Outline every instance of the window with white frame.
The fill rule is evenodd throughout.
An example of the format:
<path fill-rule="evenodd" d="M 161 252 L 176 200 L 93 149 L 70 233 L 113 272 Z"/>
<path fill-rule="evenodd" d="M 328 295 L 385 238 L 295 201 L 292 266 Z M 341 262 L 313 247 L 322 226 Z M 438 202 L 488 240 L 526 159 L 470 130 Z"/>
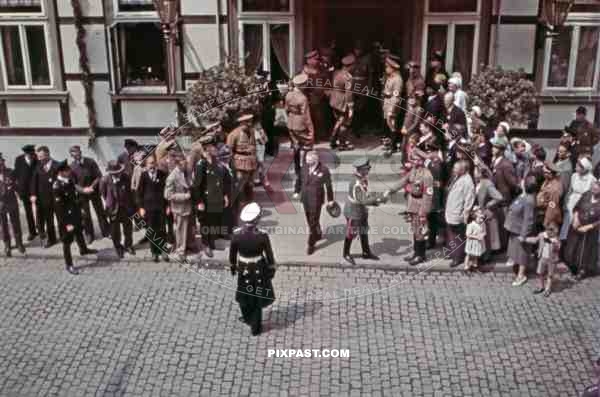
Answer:
<path fill-rule="evenodd" d="M 272 81 L 288 79 L 293 74 L 294 30 L 293 0 L 239 0 L 239 57 L 248 74 L 261 70 L 268 71 Z"/>
<path fill-rule="evenodd" d="M 429 58 L 434 51 L 441 51 L 445 56 L 445 69 L 450 72 L 460 72 L 463 77 L 463 85 L 467 84 L 471 76 L 477 72 L 478 55 L 481 0 L 426 0 L 426 8 L 423 37 L 421 66 L 423 75 L 426 72 Z"/>
<path fill-rule="evenodd" d="M 6 13 L 23 14 L 39 14 L 43 13 L 43 5 L 41 0 L 0 0 L 0 14 Z"/>
<path fill-rule="evenodd" d="M 545 60 L 544 89 L 551 90 L 589 91 L 598 88 L 598 69 L 600 62 L 599 42 L 600 38 L 600 20 L 594 22 L 590 21 L 582 22 L 568 22 L 557 37 L 548 38 L 546 43 Z"/>
<path fill-rule="evenodd" d="M 0 25 L 0 48 L 2 52 L 2 70 L 5 83 L 8 88 L 47 88 L 52 85 L 52 78 L 49 59 L 47 32 L 44 24 L 32 24 L 25 23 L 21 24 Z"/>

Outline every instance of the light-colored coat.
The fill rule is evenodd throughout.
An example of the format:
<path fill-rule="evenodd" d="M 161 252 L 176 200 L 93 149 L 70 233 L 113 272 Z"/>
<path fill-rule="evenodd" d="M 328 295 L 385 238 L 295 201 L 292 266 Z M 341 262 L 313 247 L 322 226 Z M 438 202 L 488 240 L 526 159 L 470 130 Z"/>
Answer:
<path fill-rule="evenodd" d="M 333 88 L 330 92 L 330 98 L 329 105 L 334 109 L 341 112 L 345 112 L 350 109 L 354 109 L 352 87 L 353 76 L 347 71 L 342 69 L 335 71 L 333 78 Z"/>
<path fill-rule="evenodd" d="M 285 104 L 288 117 L 287 127 L 290 133 L 290 136 L 295 143 L 299 143 L 303 145 L 311 145 L 314 141 L 314 130 L 308 99 L 300 89 L 296 88 L 286 95 L 285 100 Z"/>
<path fill-rule="evenodd" d="M 451 225 L 457 225 L 466 223 L 467 215 L 473 206 L 475 198 L 475 189 L 473 181 L 469 174 L 464 174 L 455 180 L 449 187 L 446 203 L 445 216 L 446 222 Z"/>
<path fill-rule="evenodd" d="M 399 72 L 395 72 L 388 76 L 387 76 L 384 87 L 383 94 L 384 98 L 383 103 L 383 115 L 384 119 L 396 116 L 401 110 L 399 106 L 401 101 L 401 97 L 403 85 L 403 80 Z"/>
<path fill-rule="evenodd" d="M 165 197 L 169 202 L 171 212 L 175 215 L 186 216 L 191 215 L 192 211 L 191 188 L 191 184 L 184 172 L 183 172 L 177 167 L 168 175 L 165 186 Z"/>

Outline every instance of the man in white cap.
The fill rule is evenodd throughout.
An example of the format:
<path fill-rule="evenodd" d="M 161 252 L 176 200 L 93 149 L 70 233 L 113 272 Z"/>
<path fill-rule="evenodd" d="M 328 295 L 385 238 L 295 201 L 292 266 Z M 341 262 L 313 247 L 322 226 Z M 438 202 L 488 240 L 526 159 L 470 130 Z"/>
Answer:
<path fill-rule="evenodd" d="M 237 119 L 239 126 L 229 133 L 226 144 L 231 148 L 236 176 L 238 192 L 236 194 L 242 204 L 250 202 L 253 197 L 253 190 L 254 184 L 253 177 L 257 167 L 257 157 L 256 140 L 252 125 L 254 116 L 251 114 L 244 114 Z"/>
<path fill-rule="evenodd" d="M 296 175 L 296 179 L 294 191 L 294 198 L 298 199 L 301 187 L 301 167 L 304 162 L 304 158 L 308 150 L 313 148 L 315 134 L 308 99 L 302 91 L 308 80 L 308 75 L 301 73 L 293 78 L 294 87 L 292 91 L 288 92 L 285 98 L 285 105 L 288 116 L 288 128 L 294 152 L 294 166 Z"/>
<path fill-rule="evenodd" d="M 342 59 L 342 68 L 334 72 L 333 79 L 333 87 L 329 94 L 330 98 L 329 104 L 333 111 L 335 123 L 330 138 L 330 145 L 332 149 L 347 150 L 354 149 L 349 140 L 349 129 L 352 123 L 354 111 L 354 101 L 352 89 L 353 76 L 350 72 L 355 62 L 355 56 L 351 54 Z"/>
<path fill-rule="evenodd" d="M 242 226 L 234 231 L 231 242 L 229 256 L 232 275 L 238 274 L 238 283 L 235 298 L 239 305 L 242 315 L 241 320 L 250 326 L 252 335 L 259 335 L 262 330 L 262 309 L 271 304 L 275 299 L 272 282 L 275 272 L 275 262 L 268 233 L 260 230 L 257 226 L 262 210 L 256 202 L 252 202 L 243 208 L 240 215 Z"/>

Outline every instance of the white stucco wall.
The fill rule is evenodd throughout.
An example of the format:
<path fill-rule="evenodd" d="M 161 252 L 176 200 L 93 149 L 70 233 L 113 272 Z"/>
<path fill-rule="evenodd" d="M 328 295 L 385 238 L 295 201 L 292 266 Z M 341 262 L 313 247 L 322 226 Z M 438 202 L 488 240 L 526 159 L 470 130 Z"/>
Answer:
<path fill-rule="evenodd" d="M 127 127 L 162 127 L 174 122 L 177 120 L 177 106 L 175 101 L 128 101 L 124 100 L 121 105 L 122 109 L 123 125 Z"/>
<path fill-rule="evenodd" d="M 181 0 L 181 11 L 182 15 L 214 15 L 217 11 L 217 3 L 220 2 L 220 11 L 221 15 L 227 14 L 227 0 Z"/>
<path fill-rule="evenodd" d="M 184 56 L 185 69 L 186 73 L 194 72 L 198 72 L 215 65 L 219 63 L 219 58 L 217 29 L 217 25 L 213 24 L 187 24 L 183 26 Z M 222 45 L 227 46 L 227 38 L 223 36 Z"/>
<path fill-rule="evenodd" d="M 108 73 L 108 61 L 106 52 L 105 33 L 104 25 L 94 24 L 96 25 L 86 25 L 87 34 L 86 38 L 88 55 L 90 67 L 92 73 Z M 80 73 L 79 62 L 79 52 L 76 43 L 76 30 L 74 25 L 62 25 L 60 26 L 65 68 L 65 73 Z"/>
<path fill-rule="evenodd" d="M 70 95 L 69 102 L 69 106 L 71 121 L 73 127 L 88 127 L 87 114 L 87 108 L 85 105 L 85 93 L 81 81 L 67 81 L 67 89 Z M 98 125 L 101 127 L 110 127 L 114 126 L 112 114 L 112 108 L 111 99 L 109 93 L 109 83 L 104 81 L 94 81 L 94 96 Z"/>
<path fill-rule="evenodd" d="M 506 15 L 533 16 L 537 15 L 538 9 L 538 0 L 501 0 L 501 14 Z"/>
<path fill-rule="evenodd" d="M 526 73 L 533 73 L 535 49 L 535 33 L 536 29 L 535 25 L 512 25 L 500 24 L 496 63 L 506 69 L 513 70 L 524 69 Z M 496 40 L 496 25 L 494 24 L 491 29 L 490 44 L 490 53 L 494 53 Z"/>
<path fill-rule="evenodd" d="M 60 107 L 58 101 L 7 101 L 7 111 L 10 124 L 11 127 L 62 127 Z"/>
<path fill-rule="evenodd" d="M 94 17 L 103 16 L 102 4 L 102 0 L 79 0 L 82 8 L 82 12 L 84 16 Z M 60 0 L 56 1 L 58 14 L 61 17 L 73 17 L 73 10 L 70 1 L 66 0 Z"/>
<path fill-rule="evenodd" d="M 566 125 L 568 125 L 575 116 L 575 110 L 580 105 L 570 104 L 542 104 L 540 107 L 540 118 L 538 124 L 538 129 L 562 129 Z M 586 105 L 587 111 L 587 116 L 588 120 L 594 120 L 595 114 L 595 108 L 591 105 Z"/>

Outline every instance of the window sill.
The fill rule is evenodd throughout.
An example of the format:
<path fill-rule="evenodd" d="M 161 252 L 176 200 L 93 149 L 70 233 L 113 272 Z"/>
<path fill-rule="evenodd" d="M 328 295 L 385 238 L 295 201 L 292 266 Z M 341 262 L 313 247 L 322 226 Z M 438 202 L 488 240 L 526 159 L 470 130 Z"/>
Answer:
<path fill-rule="evenodd" d="M 570 91 L 562 91 L 543 91 L 538 97 L 538 98 L 542 104 L 563 103 L 594 103 L 600 100 L 600 96 L 597 92 L 593 92 L 593 90 L 576 92 Z"/>
<path fill-rule="evenodd" d="M 111 97 L 113 102 L 124 100 L 133 101 L 154 101 L 177 100 L 181 100 L 186 98 L 187 92 L 185 91 L 178 91 L 174 94 L 167 94 L 165 88 L 160 92 L 149 90 L 122 90 L 118 93 L 111 93 Z M 138 88 L 143 88 L 141 87 L 135 87 Z"/>
<path fill-rule="evenodd" d="M 26 90 L 21 91 L 0 91 L 0 100 L 27 101 L 59 101 L 64 103 L 68 102 L 69 92 L 65 91 L 48 91 Z"/>

